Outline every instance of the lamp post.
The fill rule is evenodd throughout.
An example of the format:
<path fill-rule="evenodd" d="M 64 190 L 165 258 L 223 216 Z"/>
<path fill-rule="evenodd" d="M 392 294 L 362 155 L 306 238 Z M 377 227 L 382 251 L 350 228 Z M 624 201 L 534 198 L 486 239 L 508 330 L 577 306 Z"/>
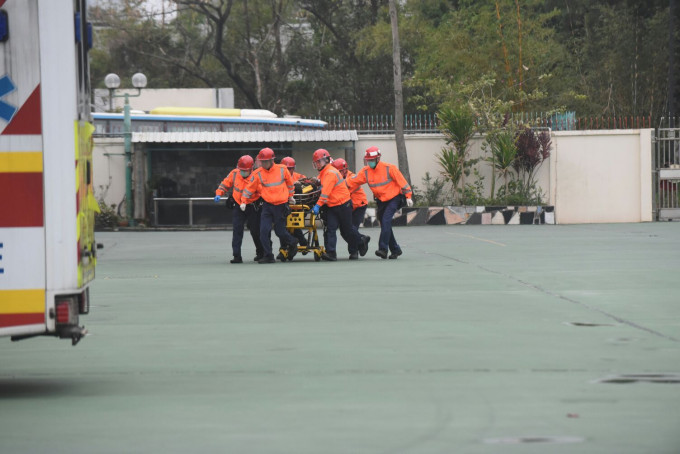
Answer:
<path fill-rule="evenodd" d="M 126 215 L 130 226 L 134 226 L 132 191 L 132 173 L 131 150 L 131 136 L 132 134 L 130 112 L 129 97 L 137 97 L 141 95 L 141 89 L 145 87 L 147 83 L 147 79 L 145 75 L 141 73 L 137 73 L 132 76 L 132 84 L 137 90 L 137 94 L 132 94 L 126 93 L 117 95 L 113 93 L 120 85 L 120 79 L 117 74 L 111 73 L 105 77 L 105 84 L 109 91 L 109 105 L 110 111 L 112 106 L 112 99 L 116 97 L 124 97 L 124 121 L 123 125 L 124 135 L 124 148 L 126 172 L 126 192 L 125 196 L 126 202 Z"/>

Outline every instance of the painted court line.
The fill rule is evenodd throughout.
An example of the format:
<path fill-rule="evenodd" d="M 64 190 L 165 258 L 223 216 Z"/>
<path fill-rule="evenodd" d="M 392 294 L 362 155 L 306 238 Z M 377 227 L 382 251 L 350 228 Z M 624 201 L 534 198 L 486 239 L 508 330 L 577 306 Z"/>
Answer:
<path fill-rule="evenodd" d="M 467 238 L 475 240 L 489 243 L 503 247 L 507 245 L 502 243 L 473 236 L 451 232 L 445 232 L 446 234 L 458 236 Z"/>
<path fill-rule="evenodd" d="M 596 307 L 541 287 L 532 283 L 528 282 L 509 274 L 491 269 L 481 265 L 453 257 L 438 253 L 428 253 L 467 265 L 474 266 L 483 271 L 501 276 L 537 291 L 555 298 L 557 298 L 599 313 L 617 322 L 662 338 L 675 342 L 680 342 L 680 339 L 675 338 L 665 334 L 646 327 L 603 310 Z"/>

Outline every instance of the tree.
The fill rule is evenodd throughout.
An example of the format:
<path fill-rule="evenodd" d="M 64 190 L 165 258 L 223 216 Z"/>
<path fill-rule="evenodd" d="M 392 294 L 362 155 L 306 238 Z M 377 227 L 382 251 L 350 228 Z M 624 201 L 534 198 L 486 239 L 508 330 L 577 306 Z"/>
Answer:
<path fill-rule="evenodd" d="M 564 43 L 573 66 L 573 76 L 570 89 L 582 94 L 570 108 L 580 115 L 613 116 L 644 115 L 661 116 L 666 109 L 668 88 L 667 81 L 669 70 L 669 47 L 668 25 L 670 14 L 667 0 L 652 0 L 645 2 L 625 0 L 612 0 L 605 2 L 593 2 L 586 0 L 547 0 L 544 9 L 560 8 L 559 15 L 554 18 L 554 26 L 558 39 Z"/>
<path fill-rule="evenodd" d="M 461 89 L 482 78 L 493 78 L 492 92 L 494 97 L 513 102 L 512 110 L 545 110 L 539 100 L 539 93 L 557 93 L 559 97 L 552 99 L 551 104 L 562 105 L 573 97 L 561 88 L 566 83 L 561 74 L 569 67 L 560 64 L 567 59 L 563 47 L 555 39 L 555 32 L 549 25 L 556 15 L 556 11 L 544 12 L 539 9 L 542 2 L 535 0 L 522 2 L 524 6 L 519 10 L 514 0 L 504 0 L 495 2 L 459 2 L 457 7 L 446 8 L 440 4 L 436 11 L 446 10 L 440 17 L 422 11 L 423 6 L 415 2 L 408 2 L 412 9 L 411 21 L 415 22 L 423 37 L 415 52 L 415 75 L 407 84 L 422 91 L 419 101 L 421 109 L 427 111 L 437 110 L 443 106 L 452 106 L 464 101 L 464 95 Z M 432 8 L 432 1 L 424 3 Z"/>
<path fill-rule="evenodd" d="M 671 45 L 677 41 L 677 33 L 669 32 L 669 0 L 593 2 L 589 0 L 500 0 L 489 2 L 436 0 L 400 0 L 399 43 L 404 110 L 433 113 L 466 101 L 465 87 L 483 79 L 492 81 L 491 96 L 509 104 L 512 112 L 575 110 L 579 116 L 663 115 L 669 111 L 672 84 L 670 76 L 680 71 L 680 58 L 670 59 Z M 176 0 L 177 12 L 172 20 L 161 22 L 145 13 L 144 0 L 120 0 L 107 7 L 92 7 L 91 13 L 97 33 L 91 57 L 92 79 L 98 82 L 110 71 L 123 75 L 139 71 L 147 73 L 151 87 L 234 87 L 237 105 L 310 116 L 342 114 L 383 114 L 395 109 L 393 85 L 386 83 L 394 66 L 389 0 Z"/>
<path fill-rule="evenodd" d="M 410 182 L 410 176 L 408 158 L 404 137 L 404 115 L 402 85 L 401 74 L 401 58 L 399 42 L 399 34 L 397 10 L 395 0 L 389 0 L 389 7 L 391 24 L 393 48 L 394 86 L 395 110 L 395 136 L 397 148 L 398 162 L 399 168 L 406 180 Z"/>

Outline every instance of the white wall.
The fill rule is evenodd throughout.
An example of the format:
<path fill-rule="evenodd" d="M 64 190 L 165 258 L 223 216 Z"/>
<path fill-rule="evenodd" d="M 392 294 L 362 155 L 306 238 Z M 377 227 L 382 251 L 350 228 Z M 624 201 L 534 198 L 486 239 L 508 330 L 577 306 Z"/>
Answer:
<path fill-rule="evenodd" d="M 439 134 L 407 135 L 406 146 L 412 183 L 422 192 L 425 188 L 422 179 L 428 171 L 433 180 L 441 177 L 441 169 L 437 157 L 446 145 L 443 135 Z M 364 151 L 371 146 L 378 146 L 382 154 L 382 160 L 391 163 L 398 164 L 395 136 L 385 135 L 361 135 L 356 145 L 356 162 L 359 169 L 363 164 Z M 482 150 L 483 137 L 477 135 L 472 139 L 468 153 L 469 159 L 482 159 L 475 166 L 483 178 L 484 190 L 484 197 L 491 197 L 492 175 L 491 166 L 482 160 L 487 156 Z M 549 163 L 544 163 L 537 172 L 537 182 L 545 194 L 545 199 L 549 201 L 550 189 L 550 168 Z M 498 178 L 496 184 L 496 192 L 503 183 L 502 178 Z M 466 180 L 466 184 L 474 181 L 472 173 Z"/>
<path fill-rule="evenodd" d="M 206 88 L 197 88 L 195 89 L 141 89 L 140 96 L 129 97 L 131 109 L 149 111 L 157 107 L 192 107 L 215 108 L 234 108 L 234 93 L 232 88 L 222 88 L 218 89 Z M 95 112 L 109 111 L 109 89 L 94 89 Z M 124 103 L 124 97 L 117 97 L 110 99 L 113 111 L 122 111 Z M 115 95 L 122 95 L 126 92 L 133 95 L 138 92 L 133 89 L 121 89 L 115 91 Z"/>
<path fill-rule="evenodd" d="M 108 205 L 119 205 L 125 196 L 125 167 L 124 142 L 122 138 L 95 138 L 94 142 L 93 157 L 93 185 L 95 196 L 99 200 L 103 200 Z"/>
<path fill-rule="evenodd" d="M 651 129 L 637 130 L 617 130 L 553 132 L 551 158 L 538 169 L 537 183 L 544 193 L 546 202 L 555 206 L 556 222 L 564 224 L 585 223 L 647 222 L 652 220 L 652 159 Z M 440 176 L 440 168 L 435 157 L 446 144 L 442 135 L 408 135 L 406 142 L 412 184 L 424 191 L 423 177 L 427 171 L 434 178 Z M 362 135 L 356 145 L 356 156 L 357 168 L 362 166 L 364 150 L 371 146 L 379 146 L 385 162 L 398 163 L 395 136 L 383 135 Z M 491 186 L 491 167 L 481 160 L 477 167 L 484 180 L 485 195 L 489 197 Z M 483 157 L 482 138 L 478 136 L 471 141 L 469 158 Z M 496 183 L 496 189 L 504 183 L 500 178 Z"/>
<path fill-rule="evenodd" d="M 539 170 L 537 180 L 544 193 L 547 204 L 555 205 L 556 223 L 648 222 L 652 220 L 652 208 L 651 129 L 636 130 L 576 131 L 552 133 L 553 145 L 549 162 L 544 163 Z M 94 152 L 94 185 L 96 198 L 104 198 L 107 204 L 120 203 L 125 193 L 125 170 L 122 139 L 96 138 Z M 441 175 L 436 156 L 446 144 L 441 134 L 407 135 L 406 142 L 412 183 L 424 191 L 422 179 L 427 171 L 434 178 Z M 365 148 L 376 145 L 381 149 L 384 161 L 397 164 L 395 136 L 385 135 L 361 135 L 355 145 L 355 158 L 358 168 L 362 167 Z M 318 173 L 312 168 L 311 156 L 315 148 L 309 144 L 294 144 L 293 153 L 299 172 L 312 177 Z M 481 162 L 477 165 L 484 178 L 485 195 L 490 195 L 491 171 L 488 164 Z M 481 157 L 482 137 L 474 137 L 471 144 L 470 157 Z M 347 144 L 328 145 L 332 156 L 347 158 L 344 149 Z M 504 183 L 499 179 L 496 184 L 497 188 Z"/>
<path fill-rule="evenodd" d="M 556 207 L 556 222 L 562 223 L 639 222 L 652 221 L 651 164 L 651 129 L 645 130 L 623 130 L 554 132 L 555 149 L 553 154 L 554 182 L 553 200 Z"/>

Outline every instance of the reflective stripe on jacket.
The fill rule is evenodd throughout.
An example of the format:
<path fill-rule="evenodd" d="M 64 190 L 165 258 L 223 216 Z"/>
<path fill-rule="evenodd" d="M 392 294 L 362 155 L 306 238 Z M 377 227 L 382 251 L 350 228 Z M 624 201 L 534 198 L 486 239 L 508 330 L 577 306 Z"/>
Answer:
<path fill-rule="evenodd" d="M 317 203 L 317 205 L 322 206 L 326 204 L 330 207 L 341 205 L 350 200 L 350 195 L 349 190 L 345 182 L 345 180 L 337 169 L 328 163 L 319 173 L 319 179 L 321 183 L 321 194 Z"/>
<path fill-rule="evenodd" d="M 236 168 L 232 170 L 215 191 L 216 195 L 222 196 L 231 192 L 232 197 L 236 204 L 240 205 L 242 198 L 242 194 L 250 178 L 250 176 L 244 179 L 240 174 L 240 170 Z"/>
<path fill-rule="evenodd" d="M 255 200 L 258 193 L 267 202 L 273 205 L 279 205 L 288 202 L 294 191 L 294 183 L 286 166 L 281 164 L 273 164 L 269 171 L 261 167 L 257 169 L 251 174 L 251 178 L 245 188 L 243 193 L 244 203 L 250 203 Z"/>
<path fill-rule="evenodd" d="M 350 195 L 352 202 L 353 210 L 368 204 L 367 196 L 361 186 L 355 186 L 354 189 L 350 189 Z M 349 170 L 347 172 L 347 176 L 345 181 L 349 189 L 349 182 L 347 181 L 355 175 Z"/>
<path fill-rule="evenodd" d="M 395 165 L 389 164 L 379 161 L 375 169 L 365 166 L 354 176 L 348 180 L 350 190 L 367 183 L 376 198 L 384 202 L 388 201 L 400 194 L 404 194 L 408 198 L 412 198 L 412 189 L 399 170 Z"/>

